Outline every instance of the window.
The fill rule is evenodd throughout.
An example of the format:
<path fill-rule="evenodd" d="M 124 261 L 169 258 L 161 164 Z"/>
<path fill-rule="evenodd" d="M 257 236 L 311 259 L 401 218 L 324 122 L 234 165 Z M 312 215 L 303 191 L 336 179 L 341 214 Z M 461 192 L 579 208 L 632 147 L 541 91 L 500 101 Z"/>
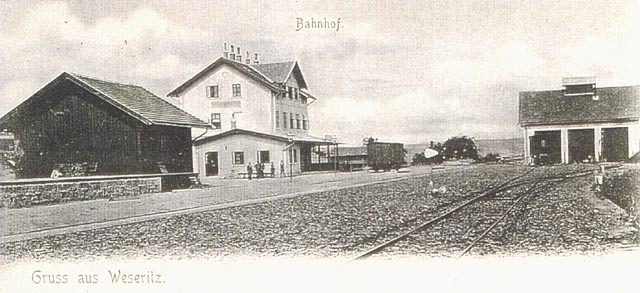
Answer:
<path fill-rule="evenodd" d="M 290 128 L 293 129 L 295 128 L 294 119 L 293 113 L 290 113 L 289 118 L 290 116 Z"/>
<path fill-rule="evenodd" d="M 270 155 L 269 151 L 258 151 L 258 162 L 261 163 L 268 164 L 270 161 Z"/>
<path fill-rule="evenodd" d="M 303 96 L 301 96 L 301 103 L 303 104 L 307 104 L 307 98 Z"/>
<path fill-rule="evenodd" d="M 305 115 L 302 115 L 302 120 L 303 130 L 307 130 L 307 123 Z"/>
<path fill-rule="evenodd" d="M 207 89 L 207 97 L 212 98 L 219 98 L 219 89 L 218 85 L 214 85 L 212 86 L 208 86 Z"/>
<path fill-rule="evenodd" d="M 289 149 L 288 155 L 289 159 L 288 161 L 289 163 L 293 162 L 292 155 L 293 157 L 293 150 L 291 149 Z"/>
<path fill-rule="evenodd" d="M 294 115 L 296 116 L 296 129 L 301 129 L 301 123 L 300 119 L 299 114 Z"/>
<path fill-rule="evenodd" d="M 287 113 L 285 112 L 283 112 L 283 129 L 287 129 Z"/>
<path fill-rule="evenodd" d="M 297 100 L 299 96 L 299 93 L 297 88 L 294 88 L 294 98 Z"/>
<path fill-rule="evenodd" d="M 212 113 L 210 122 L 213 128 L 216 129 L 220 129 L 221 127 L 221 118 L 220 113 Z"/>
<path fill-rule="evenodd" d="M 244 152 L 233 152 L 233 164 L 236 165 L 244 165 Z"/>
<path fill-rule="evenodd" d="M 290 99 L 293 99 L 293 87 L 288 87 L 288 95 Z"/>
<path fill-rule="evenodd" d="M 276 111 L 275 116 L 276 114 L 276 119 L 275 117 L 276 123 L 276 129 L 279 129 L 280 127 L 280 118 L 279 111 Z"/>
<path fill-rule="evenodd" d="M 233 84 L 232 87 L 232 95 L 235 97 L 240 97 L 241 95 L 241 88 L 240 84 Z"/>

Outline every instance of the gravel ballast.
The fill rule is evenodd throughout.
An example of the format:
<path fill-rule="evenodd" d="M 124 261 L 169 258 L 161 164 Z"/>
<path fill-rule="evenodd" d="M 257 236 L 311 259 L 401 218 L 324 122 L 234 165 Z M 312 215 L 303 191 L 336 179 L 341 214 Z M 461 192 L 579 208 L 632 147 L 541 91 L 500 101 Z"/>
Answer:
<path fill-rule="evenodd" d="M 374 246 L 402 233 L 461 201 L 526 171 L 531 167 L 503 165 L 480 165 L 453 172 L 311 194 L 294 198 L 219 210 L 171 217 L 144 222 L 15 242 L 0 245 L 0 257 L 5 261 L 44 259 L 67 260 L 109 258 L 151 258 L 168 257 L 173 259 L 192 258 L 222 258 L 275 256 L 280 257 L 352 257 Z M 591 202 L 582 199 L 590 189 L 590 176 L 561 183 L 546 195 L 537 197 L 517 213 L 524 219 L 506 223 L 507 229 L 499 235 L 489 235 L 493 245 L 475 250 L 471 254 L 550 253 L 601 252 L 612 241 L 609 232 L 627 226 L 624 211 L 614 215 L 595 212 Z M 552 167 L 550 172 L 561 172 L 596 169 L 594 165 Z M 447 186 L 446 194 L 432 194 L 431 189 Z M 441 234 L 446 236 L 449 228 L 441 228 Z M 432 252 L 425 255 L 436 256 L 443 254 Z M 420 249 L 409 252 L 420 254 Z"/>

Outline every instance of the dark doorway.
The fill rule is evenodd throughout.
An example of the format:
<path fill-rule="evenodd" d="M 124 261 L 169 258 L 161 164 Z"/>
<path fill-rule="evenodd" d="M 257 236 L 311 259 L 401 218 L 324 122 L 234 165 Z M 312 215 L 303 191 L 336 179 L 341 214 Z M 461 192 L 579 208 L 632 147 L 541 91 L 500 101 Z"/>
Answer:
<path fill-rule="evenodd" d="M 619 127 L 617 128 L 608 128 L 602 129 L 602 156 L 601 160 L 609 162 L 623 161 L 628 158 L 628 127 Z"/>
<path fill-rule="evenodd" d="M 533 136 L 530 140 L 530 145 L 531 155 L 533 158 L 535 164 L 557 164 L 561 163 L 561 135 L 559 130 L 557 131 L 535 131 Z"/>
<path fill-rule="evenodd" d="M 216 152 L 210 152 L 205 154 L 205 161 L 206 159 L 205 168 L 205 175 L 208 176 L 217 176 L 219 172 L 218 157 L 218 153 Z"/>
<path fill-rule="evenodd" d="M 569 163 L 580 162 L 588 162 L 594 160 L 594 149 L 595 145 L 594 138 L 594 129 L 575 129 L 568 131 L 568 141 L 569 159 Z"/>

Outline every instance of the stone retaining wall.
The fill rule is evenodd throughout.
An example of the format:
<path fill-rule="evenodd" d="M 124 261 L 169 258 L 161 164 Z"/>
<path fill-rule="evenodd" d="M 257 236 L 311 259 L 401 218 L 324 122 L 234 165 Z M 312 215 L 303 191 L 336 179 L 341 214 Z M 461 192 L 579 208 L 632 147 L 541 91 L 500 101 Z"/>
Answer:
<path fill-rule="evenodd" d="M 36 205 L 42 205 L 55 204 L 73 201 L 100 199 L 110 199 L 128 196 L 134 196 L 147 193 L 161 192 L 162 186 L 160 177 L 146 177 L 142 178 L 93 179 L 77 180 L 58 180 L 41 183 L 35 182 L 31 183 L 17 182 L 4 183 L 0 185 L 0 207 L 18 208 Z"/>

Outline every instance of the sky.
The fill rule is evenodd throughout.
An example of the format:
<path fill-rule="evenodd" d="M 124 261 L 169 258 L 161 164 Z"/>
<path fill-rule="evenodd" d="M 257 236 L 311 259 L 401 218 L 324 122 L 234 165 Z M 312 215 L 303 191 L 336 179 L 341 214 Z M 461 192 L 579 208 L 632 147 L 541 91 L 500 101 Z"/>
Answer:
<path fill-rule="evenodd" d="M 444 140 L 451 136 L 466 135 L 480 139 L 521 137 L 518 123 L 518 91 L 560 89 L 562 76 L 597 76 L 597 86 L 640 85 L 640 3 L 633 1 L 429 1 L 199 1 L 0 1 L 0 116 L 5 114 L 64 71 L 140 85 L 162 97 L 221 56 L 223 43 L 228 42 L 259 53 L 262 63 L 298 60 L 310 90 L 319 99 L 309 107 L 310 133 L 317 136 L 336 135 L 341 142 L 358 146 L 364 137 L 374 136 L 380 140 L 412 143 Z M 340 21 L 340 29 L 296 29 L 298 19 Z"/>

